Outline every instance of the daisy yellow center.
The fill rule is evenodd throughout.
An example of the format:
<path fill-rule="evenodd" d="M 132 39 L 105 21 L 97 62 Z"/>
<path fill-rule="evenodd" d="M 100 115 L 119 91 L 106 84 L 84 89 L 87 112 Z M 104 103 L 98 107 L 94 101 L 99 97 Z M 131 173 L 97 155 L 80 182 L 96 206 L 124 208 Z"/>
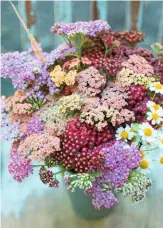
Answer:
<path fill-rule="evenodd" d="M 144 131 L 144 135 L 148 137 L 152 135 L 152 130 L 149 128 L 145 128 Z"/>
<path fill-rule="evenodd" d="M 142 159 L 143 158 L 145 157 L 145 153 L 143 152 L 141 152 Z"/>
<path fill-rule="evenodd" d="M 124 131 L 122 131 L 121 134 L 121 138 L 124 139 L 128 138 L 128 132 Z"/>
<path fill-rule="evenodd" d="M 161 144 L 163 144 L 163 138 L 160 140 Z"/>
<path fill-rule="evenodd" d="M 163 87 L 160 83 L 157 83 L 155 86 L 156 89 L 162 89 Z"/>
<path fill-rule="evenodd" d="M 153 119 L 156 120 L 160 117 L 159 116 L 157 113 L 153 113 L 152 116 Z"/>
<path fill-rule="evenodd" d="M 156 104 L 152 104 L 154 105 L 152 106 L 155 111 L 159 110 L 160 106 Z"/>
<path fill-rule="evenodd" d="M 160 163 L 163 164 L 163 157 L 160 158 Z"/>
<path fill-rule="evenodd" d="M 142 160 L 140 163 L 140 167 L 144 169 L 147 169 L 149 166 L 149 162 L 146 160 Z"/>

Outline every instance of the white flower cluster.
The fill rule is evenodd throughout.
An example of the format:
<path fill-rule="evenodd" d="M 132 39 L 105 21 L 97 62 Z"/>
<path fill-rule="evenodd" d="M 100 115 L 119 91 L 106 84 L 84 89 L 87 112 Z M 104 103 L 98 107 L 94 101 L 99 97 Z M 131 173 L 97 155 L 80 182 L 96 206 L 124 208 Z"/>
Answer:
<path fill-rule="evenodd" d="M 118 188 L 117 191 L 117 192 L 121 192 L 125 197 L 127 196 L 131 196 L 131 198 L 134 203 L 142 201 L 146 196 L 146 194 L 149 188 L 151 187 L 152 183 L 151 179 L 149 178 L 145 175 L 141 173 L 138 173 L 130 179 L 129 180 L 128 182 L 124 184 L 122 188 Z"/>
<path fill-rule="evenodd" d="M 76 111 L 80 110 L 82 106 L 84 103 L 83 99 L 78 95 L 77 94 L 73 94 L 69 96 L 66 96 L 62 98 L 58 101 L 59 109 L 59 110 L 61 113 L 70 114 L 74 111 Z"/>
<path fill-rule="evenodd" d="M 103 105 L 102 105 L 95 108 L 88 108 L 82 112 L 80 118 L 81 116 L 81 121 L 84 122 L 89 123 L 87 124 L 95 125 L 99 131 L 101 130 L 108 125 L 108 121 L 113 115 L 113 113 L 116 114 L 115 112 L 117 112 L 117 116 L 119 112 L 115 110 L 111 109 L 108 109 L 108 107 Z"/>
<path fill-rule="evenodd" d="M 86 190 L 91 188 L 92 186 L 92 184 L 95 180 L 97 176 L 101 176 L 100 175 L 99 173 L 94 173 L 90 174 L 88 173 L 76 174 L 72 174 L 68 172 L 65 172 L 65 175 L 67 179 L 68 177 L 69 186 L 66 186 L 73 192 L 74 192 L 76 187 L 78 187 L 78 188 Z"/>

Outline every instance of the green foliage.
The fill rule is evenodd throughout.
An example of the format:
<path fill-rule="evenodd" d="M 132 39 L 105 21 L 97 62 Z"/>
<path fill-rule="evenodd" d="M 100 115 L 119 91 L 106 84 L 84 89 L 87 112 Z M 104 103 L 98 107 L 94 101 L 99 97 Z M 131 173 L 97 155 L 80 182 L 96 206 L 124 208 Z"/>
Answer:
<path fill-rule="evenodd" d="M 68 175 L 70 182 L 70 186 L 69 186 L 72 191 L 74 191 L 76 187 L 81 188 L 79 189 L 84 189 L 84 190 L 88 189 L 92 187 L 92 183 L 95 181 L 96 177 L 100 176 L 102 174 L 98 173 L 94 173 L 90 174 L 89 173 L 77 174 L 71 174 L 67 172 L 66 175 Z"/>
<path fill-rule="evenodd" d="M 30 105 L 31 103 L 34 110 L 38 110 L 40 108 L 45 104 L 45 101 L 41 99 L 32 97 L 29 97 L 27 100 L 28 103 L 29 101 Z"/>

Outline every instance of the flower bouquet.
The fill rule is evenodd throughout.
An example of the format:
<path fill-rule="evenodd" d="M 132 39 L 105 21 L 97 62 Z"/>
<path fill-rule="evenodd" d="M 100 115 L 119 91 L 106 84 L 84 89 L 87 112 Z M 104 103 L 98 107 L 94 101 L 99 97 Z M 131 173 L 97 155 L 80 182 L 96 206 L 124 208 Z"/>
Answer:
<path fill-rule="evenodd" d="M 153 162 L 163 165 L 163 153 L 156 153 L 155 149 L 163 146 L 163 84 L 163 46 L 158 43 L 152 44 L 152 52 L 142 47 L 136 47 L 137 43 L 143 41 L 144 34 L 136 31 L 118 32 L 112 30 L 107 22 L 99 21 L 79 22 L 67 24 L 57 23 L 52 27 L 51 32 L 64 38 L 65 43 L 49 53 L 42 52 L 41 48 L 30 34 L 29 37 L 33 47 L 27 51 L 2 54 L 1 61 L 2 66 L 1 73 L 2 77 L 11 79 L 13 85 L 17 90 L 14 95 L 7 98 L 1 97 L 2 127 L 4 127 L 2 137 L 7 140 L 13 140 L 8 167 L 9 172 L 17 182 L 21 182 L 33 173 L 34 168 L 39 169 L 39 176 L 41 181 L 50 187 L 59 187 L 58 173 L 62 173 L 68 190 L 74 192 L 76 187 L 82 189 L 86 195 L 92 195 L 92 205 L 97 209 L 104 207 L 109 208 L 118 202 L 117 193 L 121 193 L 125 196 L 129 196 L 133 202 L 138 202 L 144 199 L 152 183 L 151 179 L 147 176 Z M 156 158 L 151 159 L 151 155 Z"/>

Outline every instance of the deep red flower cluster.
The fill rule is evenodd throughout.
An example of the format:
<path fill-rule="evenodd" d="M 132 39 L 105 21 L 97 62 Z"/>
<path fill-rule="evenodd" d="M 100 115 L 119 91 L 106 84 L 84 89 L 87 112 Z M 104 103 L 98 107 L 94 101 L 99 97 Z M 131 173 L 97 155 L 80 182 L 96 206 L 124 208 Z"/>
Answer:
<path fill-rule="evenodd" d="M 144 99 L 147 94 L 147 90 L 145 86 L 141 85 L 131 85 L 129 88 L 129 103 L 128 101 L 129 105 L 130 105 L 134 107 L 138 104 L 137 103 L 143 100 L 144 100 Z"/>
<path fill-rule="evenodd" d="M 81 123 L 79 119 L 77 118 L 68 122 L 65 132 L 65 133 L 62 137 L 62 151 L 60 152 L 55 152 L 56 160 L 59 163 L 63 163 L 64 167 L 68 169 L 72 168 L 79 172 L 86 172 L 91 167 L 89 166 L 96 168 L 101 164 L 100 160 L 102 159 L 102 155 L 100 151 L 92 151 L 95 147 L 112 139 L 112 128 L 109 126 L 102 131 L 98 131 L 98 129 L 94 126 L 85 123 Z"/>
<path fill-rule="evenodd" d="M 121 67 L 122 59 L 114 56 L 110 55 L 105 58 L 104 56 L 104 52 L 103 47 L 98 46 L 94 46 L 96 47 L 89 49 L 86 51 L 84 53 L 92 63 L 93 66 L 97 68 L 101 68 L 105 70 L 108 74 L 112 75 L 116 75 L 118 71 L 119 71 Z"/>
<path fill-rule="evenodd" d="M 48 184 L 50 188 L 51 187 L 54 187 L 58 188 L 59 186 L 59 181 L 56 179 L 54 179 L 53 174 L 53 172 L 49 170 L 47 170 L 43 165 L 40 169 L 39 174 L 41 180 L 44 184 Z"/>
<path fill-rule="evenodd" d="M 119 32 L 118 35 L 121 39 L 125 40 L 130 43 L 136 43 L 140 42 L 144 40 L 145 34 L 142 32 L 141 32 L 134 30 L 129 30 L 131 31 Z"/>

